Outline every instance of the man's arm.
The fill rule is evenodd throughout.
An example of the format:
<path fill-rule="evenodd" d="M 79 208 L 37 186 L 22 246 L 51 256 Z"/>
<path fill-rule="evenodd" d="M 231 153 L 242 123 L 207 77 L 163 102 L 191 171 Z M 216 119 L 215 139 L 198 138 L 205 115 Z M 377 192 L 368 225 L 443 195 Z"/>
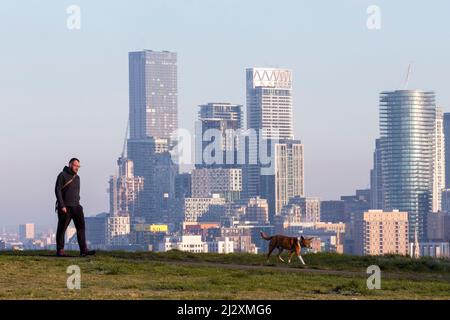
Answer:
<path fill-rule="evenodd" d="M 56 181 L 55 188 L 55 193 L 58 203 L 59 208 L 61 209 L 65 207 L 65 206 L 62 195 L 62 189 L 64 185 L 63 176 L 62 174 L 59 174 Z"/>

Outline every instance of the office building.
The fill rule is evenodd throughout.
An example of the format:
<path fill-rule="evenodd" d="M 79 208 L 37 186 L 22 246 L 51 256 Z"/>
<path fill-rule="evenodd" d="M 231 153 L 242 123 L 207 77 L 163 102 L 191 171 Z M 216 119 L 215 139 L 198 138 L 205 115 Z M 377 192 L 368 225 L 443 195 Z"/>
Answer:
<path fill-rule="evenodd" d="M 180 173 L 176 176 L 175 181 L 175 197 L 181 199 L 192 197 L 192 177 L 191 173 Z"/>
<path fill-rule="evenodd" d="M 295 196 L 289 199 L 288 205 L 295 205 L 299 207 L 300 211 L 300 221 L 303 222 L 316 223 L 321 221 L 321 213 L 320 209 L 321 207 L 320 203 L 320 199 L 316 197 L 311 197 Z"/>
<path fill-rule="evenodd" d="M 242 190 L 242 173 L 241 169 L 233 168 L 203 168 L 201 169 L 194 169 L 192 172 L 192 197 L 197 198 L 204 198 L 209 197 L 213 194 L 218 194 L 222 197 L 231 202 L 240 199 L 240 194 Z"/>
<path fill-rule="evenodd" d="M 220 205 L 225 204 L 225 199 L 221 197 L 217 194 L 213 194 L 211 197 L 203 198 L 185 198 L 183 207 L 184 221 L 187 222 L 197 222 L 202 216 L 208 212 L 211 205 Z"/>
<path fill-rule="evenodd" d="M 175 180 L 178 173 L 178 165 L 174 163 L 171 158 L 170 152 L 158 149 L 158 142 L 153 138 L 146 138 L 148 139 L 134 140 L 129 139 L 127 143 L 128 157 L 133 163 L 134 175 L 144 178 L 144 185 L 143 189 L 140 193 L 139 207 L 136 216 L 145 218 L 147 223 L 167 223 L 170 215 L 170 207 L 172 207 L 175 197 Z"/>
<path fill-rule="evenodd" d="M 108 213 L 102 213 L 95 216 L 89 217 L 85 217 L 85 225 L 86 239 L 89 247 L 93 249 L 105 249 L 106 247 L 107 229 L 107 225 L 106 220 L 108 216 Z"/>
<path fill-rule="evenodd" d="M 296 196 L 304 197 L 304 167 L 303 144 L 298 140 L 281 140 L 274 144 L 272 162 L 272 168 L 265 168 L 266 172 L 260 176 L 261 186 L 261 197 L 267 199 L 269 204 L 269 216 L 271 221 L 273 221 L 273 217 L 280 214 L 283 207 L 288 204 L 290 199 Z"/>
<path fill-rule="evenodd" d="M 23 242 L 23 241 L 32 240 L 35 238 L 35 225 L 32 223 L 28 223 L 24 224 L 20 224 L 19 227 L 19 240 Z"/>
<path fill-rule="evenodd" d="M 442 211 L 450 213 L 450 189 L 445 189 L 441 191 L 441 201 Z"/>
<path fill-rule="evenodd" d="M 252 198 L 248 199 L 247 204 L 245 210 L 245 220 L 255 222 L 259 224 L 269 224 L 269 207 L 266 199 L 263 199 L 259 197 L 255 197 L 257 198 Z"/>
<path fill-rule="evenodd" d="M 342 200 L 328 200 L 324 201 L 320 201 L 320 209 L 321 221 L 328 222 L 336 223 L 345 221 L 345 202 Z"/>
<path fill-rule="evenodd" d="M 198 121 L 196 124 L 196 144 L 195 150 L 196 152 L 195 161 L 196 168 L 240 168 L 242 163 L 239 164 L 238 155 L 242 125 L 242 105 L 221 102 L 219 103 L 209 103 L 199 106 Z"/>

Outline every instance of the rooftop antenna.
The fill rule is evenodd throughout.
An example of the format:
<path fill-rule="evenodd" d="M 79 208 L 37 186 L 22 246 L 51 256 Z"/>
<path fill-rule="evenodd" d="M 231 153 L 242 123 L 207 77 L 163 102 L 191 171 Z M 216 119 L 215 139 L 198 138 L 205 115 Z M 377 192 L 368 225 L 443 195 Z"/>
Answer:
<path fill-rule="evenodd" d="M 410 62 L 408 66 L 407 72 L 404 85 L 404 90 L 406 90 L 408 86 L 409 81 L 411 72 L 412 72 L 412 62 Z"/>

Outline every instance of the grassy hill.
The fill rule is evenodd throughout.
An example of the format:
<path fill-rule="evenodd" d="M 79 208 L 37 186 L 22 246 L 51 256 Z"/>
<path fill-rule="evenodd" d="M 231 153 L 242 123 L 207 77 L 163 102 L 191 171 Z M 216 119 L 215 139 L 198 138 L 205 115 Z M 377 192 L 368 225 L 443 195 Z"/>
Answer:
<path fill-rule="evenodd" d="M 100 252 L 97 256 L 89 258 L 79 258 L 74 251 L 74 258 L 55 258 L 50 251 L 35 251 L 15 252 L 5 251 L 0 253 L 0 299 L 450 299 L 450 260 L 423 258 L 417 260 L 402 256 L 362 257 L 324 253 L 303 255 L 307 266 L 301 266 L 296 259 L 290 265 L 277 261 L 273 256 L 268 264 L 263 255 L 241 254 L 194 254 L 175 251 L 164 253 L 154 253 Z M 378 265 L 382 270 L 381 290 L 368 290 L 366 284 L 367 276 L 366 269 L 369 265 Z M 78 265 L 81 270 L 81 290 L 68 290 L 66 284 L 68 275 L 66 271 L 69 265 Z"/>

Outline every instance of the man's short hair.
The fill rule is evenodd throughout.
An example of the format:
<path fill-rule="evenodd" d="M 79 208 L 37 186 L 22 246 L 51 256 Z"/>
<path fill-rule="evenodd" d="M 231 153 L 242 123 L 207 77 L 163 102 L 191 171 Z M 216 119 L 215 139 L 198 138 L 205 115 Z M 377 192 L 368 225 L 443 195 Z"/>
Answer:
<path fill-rule="evenodd" d="M 80 160 L 76 158 L 71 158 L 69 162 L 69 164 L 71 164 L 75 161 L 81 162 L 80 161 Z"/>

